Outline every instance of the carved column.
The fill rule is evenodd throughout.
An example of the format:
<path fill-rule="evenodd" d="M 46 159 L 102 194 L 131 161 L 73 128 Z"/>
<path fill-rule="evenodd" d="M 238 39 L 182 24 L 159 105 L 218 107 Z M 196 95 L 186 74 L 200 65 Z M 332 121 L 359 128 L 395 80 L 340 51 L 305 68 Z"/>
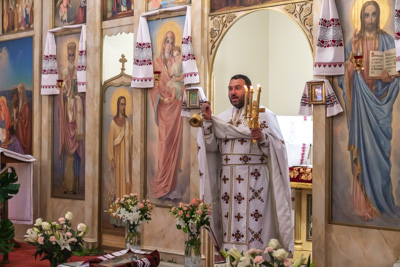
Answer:
<path fill-rule="evenodd" d="M 295 189 L 295 249 L 302 249 L 301 229 L 301 221 L 302 207 L 301 205 L 302 191 L 301 189 Z"/>

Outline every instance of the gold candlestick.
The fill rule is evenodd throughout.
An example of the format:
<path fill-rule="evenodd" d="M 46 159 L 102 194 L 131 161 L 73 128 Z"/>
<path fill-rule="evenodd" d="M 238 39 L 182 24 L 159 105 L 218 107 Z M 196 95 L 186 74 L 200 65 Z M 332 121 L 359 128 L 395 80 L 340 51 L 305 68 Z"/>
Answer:
<path fill-rule="evenodd" d="M 253 86 L 250 86 L 250 93 L 249 100 L 250 98 L 249 103 L 250 104 L 249 111 L 249 119 L 251 120 L 253 107 L 251 106 L 253 106 L 252 103 L 253 95 L 254 91 Z M 251 121 L 250 121 L 249 127 L 252 128 L 254 127 L 251 125 L 253 125 Z"/>
<path fill-rule="evenodd" d="M 244 108 L 245 106 L 244 116 L 245 120 L 247 117 L 247 108 L 248 102 L 247 104 L 248 100 L 248 89 L 246 85 L 244 86 L 245 90 L 245 97 Z"/>
<path fill-rule="evenodd" d="M 260 84 L 257 84 L 257 115 L 259 112 L 260 98 L 261 88 Z"/>

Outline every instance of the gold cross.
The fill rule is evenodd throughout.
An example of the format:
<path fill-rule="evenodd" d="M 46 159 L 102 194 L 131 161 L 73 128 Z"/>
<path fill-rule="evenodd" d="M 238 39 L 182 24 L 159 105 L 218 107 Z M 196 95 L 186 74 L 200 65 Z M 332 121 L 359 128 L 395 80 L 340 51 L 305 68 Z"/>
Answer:
<path fill-rule="evenodd" d="M 122 63 L 122 66 L 121 71 L 124 72 L 125 70 L 125 64 L 127 61 L 127 59 L 126 59 L 124 54 L 122 54 L 121 57 L 122 58 L 118 61 Z"/>

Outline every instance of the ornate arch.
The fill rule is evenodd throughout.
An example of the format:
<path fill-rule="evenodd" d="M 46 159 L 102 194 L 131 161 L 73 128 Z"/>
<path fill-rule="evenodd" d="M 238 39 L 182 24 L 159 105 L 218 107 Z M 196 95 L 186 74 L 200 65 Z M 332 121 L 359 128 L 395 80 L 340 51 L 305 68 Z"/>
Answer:
<path fill-rule="evenodd" d="M 242 17 L 251 13 L 257 11 L 261 9 L 269 9 L 278 11 L 283 13 L 292 19 L 301 29 L 304 33 L 308 40 L 311 50 L 313 50 L 312 46 L 313 34 L 313 11 L 312 9 L 313 5 L 313 1 L 304 1 L 306 2 L 293 3 L 285 5 L 270 7 L 264 7 L 259 9 L 236 12 L 224 14 L 210 15 L 209 18 L 209 55 L 211 59 L 211 62 L 213 62 L 217 49 L 223 37 L 232 25 Z"/>

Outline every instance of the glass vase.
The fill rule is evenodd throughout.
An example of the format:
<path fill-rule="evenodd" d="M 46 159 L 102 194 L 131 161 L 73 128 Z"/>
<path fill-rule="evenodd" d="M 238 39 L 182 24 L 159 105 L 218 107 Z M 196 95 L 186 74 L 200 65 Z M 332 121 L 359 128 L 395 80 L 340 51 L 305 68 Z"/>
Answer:
<path fill-rule="evenodd" d="M 141 228 L 139 224 L 131 224 L 127 223 L 126 227 L 125 236 L 126 249 L 130 249 L 131 248 L 137 250 L 141 250 Z"/>
<path fill-rule="evenodd" d="M 185 267 L 201 267 L 201 255 L 200 251 L 201 243 L 200 234 L 191 235 L 189 234 L 186 241 L 185 242 Z"/>

